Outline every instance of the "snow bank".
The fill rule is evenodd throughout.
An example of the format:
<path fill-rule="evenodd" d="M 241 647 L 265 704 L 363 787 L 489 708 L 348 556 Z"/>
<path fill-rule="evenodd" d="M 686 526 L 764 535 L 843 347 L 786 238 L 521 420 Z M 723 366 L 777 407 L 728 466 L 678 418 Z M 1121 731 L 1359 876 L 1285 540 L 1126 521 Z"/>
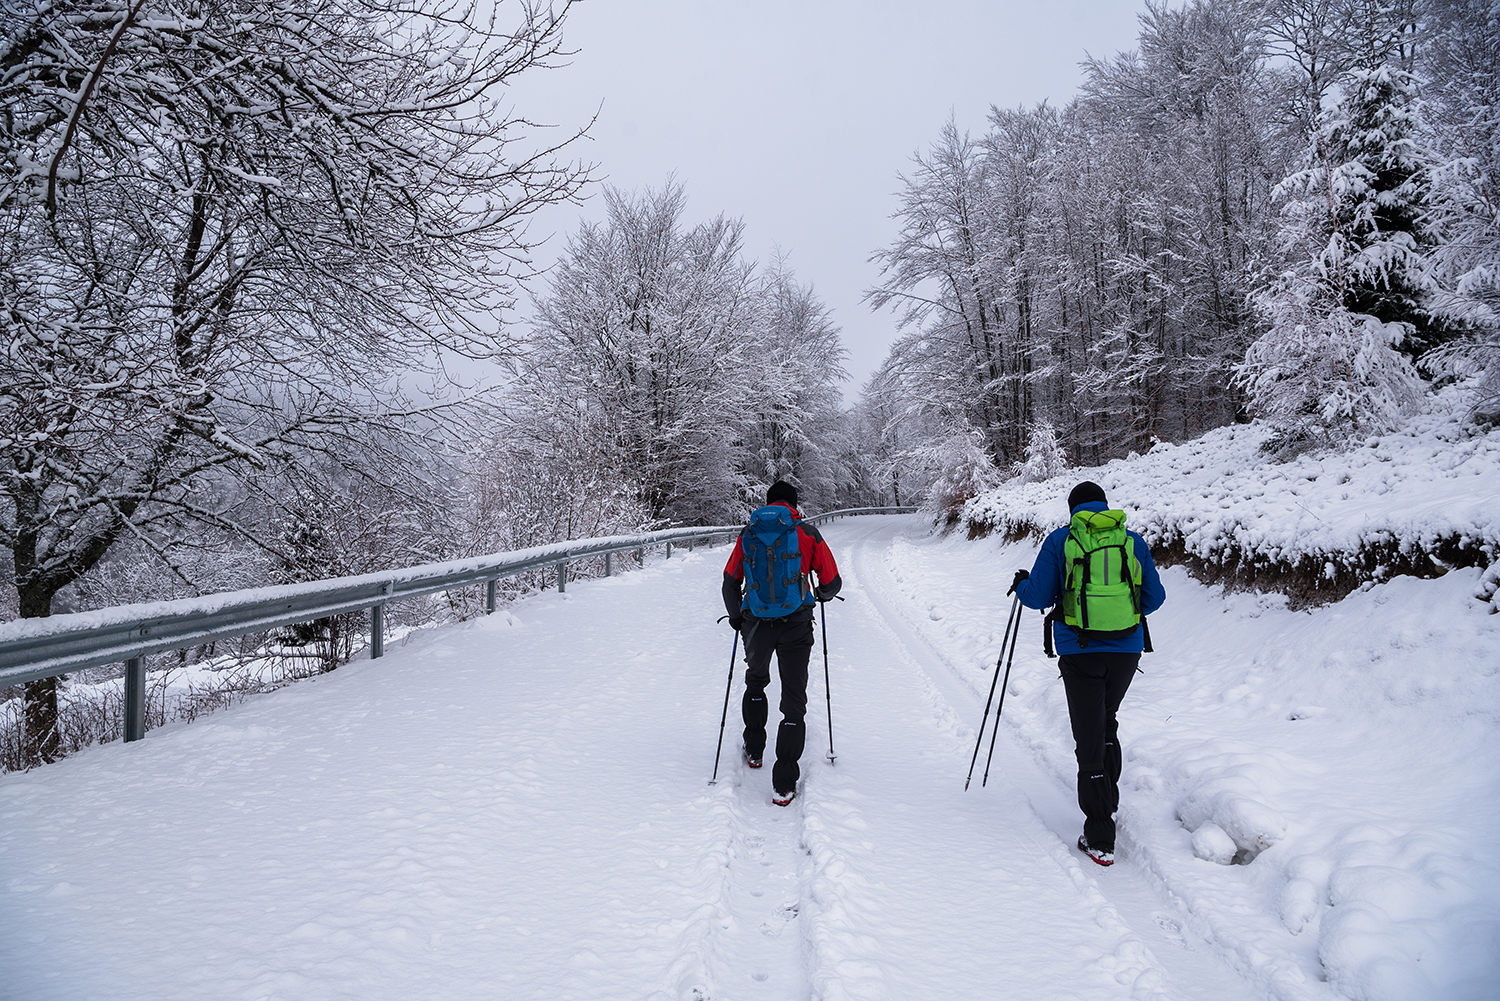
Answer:
<path fill-rule="evenodd" d="M 1117 852 L 1123 866 L 1144 869 L 1185 912 L 1184 923 L 1277 998 L 1300 1001 L 1333 996 L 1369 1001 L 1490 1000 L 1500 979 L 1500 867 L 1489 848 L 1500 819 L 1500 754 L 1493 741 L 1500 716 L 1500 617 L 1470 598 L 1481 572 L 1464 567 L 1432 581 L 1401 576 L 1321 607 L 1294 611 L 1283 596 L 1231 593 L 1193 581 L 1181 567 L 1162 572 L 1169 599 L 1151 621 L 1156 653 L 1145 657 L 1119 716 L 1125 761 Z M 897 542 L 887 558 L 905 596 L 908 616 L 966 679 L 978 705 L 991 681 L 1004 618 L 1003 588 L 1015 568 L 1031 566 L 1036 546 L 990 539 L 975 544 L 953 537 Z M 1041 653 L 1039 617 L 1026 614 L 1003 718 L 1047 771 L 1071 786 L 1076 770 L 1065 699 L 1055 664 Z"/>
<path fill-rule="evenodd" d="M 1277 464 L 1262 448 L 1273 434 L 1265 424 L 1223 427 L 1182 445 L 1159 444 L 1144 456 L 1092 468 L 1077 468 L 1037 483 L 1010 482 L 970 500 L 959 517 L 971 537 L 998 534 L 1008 539 L 1040 538 L 1065 519 L 1064 502 L 1070 488 L 1085 478 L 1099 482 L 1164 564 L 1185 563 L 1200 579 L 1287 592 L 1295 603 L 1335 599 L 1366 584 L 1404 574 L 1435 578 L 1453 567 L 1494 565 L 1500 544 L 1500 428 L 1478 436 L 1464 429 L 1466 394 L 1455 388 L 1436 397 L 1430 410 L 1396 433 L 1374 437 L 1347 453 L 1308 454 Z M 1487 577 L 1485 600 L 1493 600 L 1499 577 Z"/>

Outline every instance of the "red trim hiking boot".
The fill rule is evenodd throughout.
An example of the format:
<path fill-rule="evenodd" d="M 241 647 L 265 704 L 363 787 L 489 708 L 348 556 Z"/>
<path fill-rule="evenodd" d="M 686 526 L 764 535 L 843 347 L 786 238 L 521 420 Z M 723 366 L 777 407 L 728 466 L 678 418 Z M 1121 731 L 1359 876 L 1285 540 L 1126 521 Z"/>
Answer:
<path fill-rule="evenodd" d="M 758 769 L 762 767 L 763 763 L 762 756 L 751 756 L 748 752 L 744 752 L 745 763 L 749 768 Z"/>
<path fill-rule="evenodd" d="M 1089 846 L 1084 837 L 1080 835 L 1077 845 L 1080 851 L 1084 852 L 1092 861 L 1101 866 L 1110 866 L 1114 864 L 1114 854 L 1112 850 L 1102 850 Z"/>
<path fill-rule="evenodd" d="M 797 794 L 795 787 L 791 790 L 786 792 L 778 791 L 773 793 L 772 801 L 775 805 L 786 806 L 794 800 Z"/>

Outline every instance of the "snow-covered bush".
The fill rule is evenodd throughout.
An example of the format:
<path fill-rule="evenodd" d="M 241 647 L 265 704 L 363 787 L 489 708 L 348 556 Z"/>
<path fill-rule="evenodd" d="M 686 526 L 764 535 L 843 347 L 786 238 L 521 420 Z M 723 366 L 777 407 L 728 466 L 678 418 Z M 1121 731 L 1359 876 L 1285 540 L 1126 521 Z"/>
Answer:
<path fill-rule="evenodd" d="M 994 486 L 1000 478 L 993 460 L 983 447 L 981 433 L 965 424 L 956 425 L 948 436 L 931 445 L 916 450 L 913 457 L 934 476 L 923 504 L 924 509 L 949 522 L 957 519 L 960 508 L 967 502 Z"/>
<path fill-rule="evenodd" d="M 1500 560 L 1489 566 L 1481 578 L 1480 584 L 1475 594 L 1475 598 L 1489 603 L 1491 614 L 1500 613 Z"/>
<path fill-rule="evenodd" d="M 196 664 L 147 670 L 144 711 L 146 728 L 152 729 L 174 722 L 186 722 L 324 672 L 329 667 L 323 652 L 275 643 L 254 647 L 265 635 L 216 644 L 220 654 Z M 125 712 L 123 676 L 90 681 L 76 675 L 58 687 L 58 755 L 70 755 L 86 747 L 121 739 Z M 36 764 L 28 750 L 24 727 L 23 700 L 18 697 L 0 701 L 0 772 L 23 770 Z M 149 657 L 147 665 L 173 662 L 175 653 Z M 244 653 L 227 650 L 244 644 Z"/>

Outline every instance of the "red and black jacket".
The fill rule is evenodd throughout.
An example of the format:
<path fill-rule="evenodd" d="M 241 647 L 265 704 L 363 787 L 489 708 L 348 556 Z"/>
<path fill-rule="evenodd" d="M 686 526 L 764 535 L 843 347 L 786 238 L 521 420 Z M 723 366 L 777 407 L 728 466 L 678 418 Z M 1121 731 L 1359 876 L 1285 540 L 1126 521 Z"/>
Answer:
<path fill-rule="evenodd" d="M 798 521 L 798 547 L 801 557 L 801 572 L 805 577 L 814 573 L 818 582 L 818 595 L 824 600 L 831 599 L 841 588 L 841 578 L 832 553 L 816 527 L 801 522 L 802 515 L 789 503 L 778 501 L 779 505 L 788 508 Z M 742 607 L 744 571 L 742 564 L 744 556 L 741 541 L 737 538 L 725 568 L 722 592 L 725 606 L 732 619 L 751 615 Z M 811 617 L 811 606 L 806 606 L 791 615 L 805 614 Z"/>

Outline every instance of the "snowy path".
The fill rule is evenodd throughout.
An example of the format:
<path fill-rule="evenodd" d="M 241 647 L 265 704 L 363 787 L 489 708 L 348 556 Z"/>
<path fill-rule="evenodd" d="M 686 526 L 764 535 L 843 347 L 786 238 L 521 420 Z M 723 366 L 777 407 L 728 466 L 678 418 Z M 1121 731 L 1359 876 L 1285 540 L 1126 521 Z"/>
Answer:
<path fill-rule="evenodd" d="M 737 756 L 738 676 L 718 786 L 708 786 L 732 636 L 716 619 L 723 549 L 700 551 L 632 574 L 530 599 L 488 620 L 418 636 L 377 663 L 361 663 L 202 721 L 152 732 L 141 744 L 100 747 L 36 772 L 0 778 L 0 996 L 34 999 L 490 998 L 677 999 L 1219 998 L 1234 1001 L 1264 996 L 1180 930 L 1184 922 L 1128 861 L 1099 871 L 1069 847 L 1080 822 L 1065 783 L 1036 765 L 1004 727 L 988 789 L 962 790 L 986 683 L 953 662 L 886 559 L 915 522 L 867 517 L 827 529 L 849 585 L 828 618 L 837 766 L 828 765 L 820 648 L 814 653 L 802 798 L 785 810 L 770 804 L 769 770 L 747 771 Z"/>

